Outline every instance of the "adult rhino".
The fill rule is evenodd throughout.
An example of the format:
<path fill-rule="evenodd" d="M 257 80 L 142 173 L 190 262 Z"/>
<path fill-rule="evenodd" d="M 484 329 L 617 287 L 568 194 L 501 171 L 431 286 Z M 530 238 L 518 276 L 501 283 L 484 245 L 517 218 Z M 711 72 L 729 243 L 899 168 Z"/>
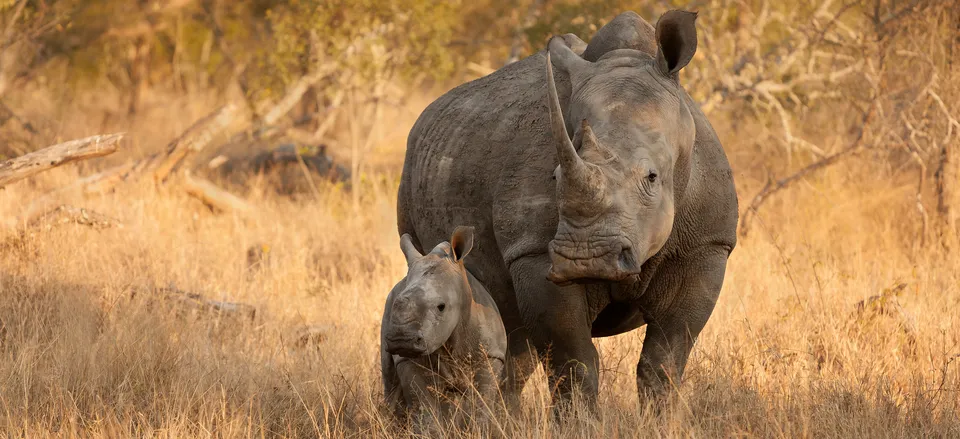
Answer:
<path fill-rule="evenodd" d="M 578 389 L 593 407 L 597 396 L 599 359 L 591 337 L 613 336 L 648 325 L 636 374 L 639 393 L 661 397 L 682 374 L 693 344 L 712 312 L 723 282 L 727 259 L 736 244 L 737 201 L 731 169 L 713 127 L 679 83 L 678 73 L 693 57 L 697 44 L 694 12 L 669 11 L 658 20 L 656 29 L 633 12 L 623 13 L 599 30 L 588 46 L 571 34 L 552 38 L 547 49 L 445 93 L 424 111 L 410 132 L 398 200 L 398 232 L 410 234 L 421 251 L 442 242 L 453 227 L 462 223 L 476 227 L 476 245 L 467 266 L 494 296 L 509 335 L 506 396 L 514 401 L 539 359 L 547 359 L 555 400 L 566 401 Z"/>

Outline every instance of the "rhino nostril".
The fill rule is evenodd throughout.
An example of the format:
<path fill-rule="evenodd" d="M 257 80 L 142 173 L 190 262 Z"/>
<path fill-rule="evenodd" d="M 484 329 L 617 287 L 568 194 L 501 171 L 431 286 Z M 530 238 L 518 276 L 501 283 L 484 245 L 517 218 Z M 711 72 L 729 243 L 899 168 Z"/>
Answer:
<path fill-rule="evenodd" d="M 638 269 L 637 261 L 631 248 L 627 247 L 622 249 L 621 253 L 620 253 L 618 262 L 622 271 L 634 271 Z"/>

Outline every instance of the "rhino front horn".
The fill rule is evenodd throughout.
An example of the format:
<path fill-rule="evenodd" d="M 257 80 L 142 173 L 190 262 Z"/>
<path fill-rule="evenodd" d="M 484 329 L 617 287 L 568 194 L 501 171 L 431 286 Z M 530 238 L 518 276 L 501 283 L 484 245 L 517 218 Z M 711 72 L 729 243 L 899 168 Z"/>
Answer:
<path fill-rule="evenodd" d="M 548 50 L 546 60 L 546 72 L 548 92 L 548 103 L 552 134 L 557 152 L 558 160 L 565 178 L 574 179 L 582 178 L 585 171 L 585 166 L 578 154 L 567 132 L 561 108 L 554 78 L 551 56 Z"/>

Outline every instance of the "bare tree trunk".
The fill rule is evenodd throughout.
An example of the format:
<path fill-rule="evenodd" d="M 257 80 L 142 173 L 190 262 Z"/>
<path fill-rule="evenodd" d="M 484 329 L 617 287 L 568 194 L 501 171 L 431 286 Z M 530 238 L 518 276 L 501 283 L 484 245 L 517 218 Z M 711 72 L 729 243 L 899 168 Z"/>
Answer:
<path fill-rule="evenodd" d="M 149 61 L 150 47 L 145 37 L 139 36 L 133 44 L 131 56 L 128 69 L 131 83 L 130 95 L 128 109 L 128 115 L 132 116 L 136 115 L 141 103 L 143 92 L 147 85 Z"/>
<path fill-rule="evenodd" d="M 949 126 L 947 138 L 942 143 L 935 176 L 937 203 L 937 226 L 942 244 L 949 250 L 957 243 L 957 235 L 958 219 L 957 204 L 960 200 L 960 189 L 956 186 L 960 185 L 960 158 L 956 157 L 959 151 L 956 143 L 960 142 L 960 122 L 951 115 L 943 100 L 936 96 L 937 102 L 948 119 Z M 954 72 L 955 56 L 955 48 L 960 41 L 960 33 L 956 33 L 947 43 L 947 58 L 948 72 Z M 951 14 L 951 25 L 956 31 L 960 32 L 960 11 L 954 9 Z M 953 83 L 954 75 L 950 75 L 945 83 Z"/>
<path fill-rule="evenodd" d="M 956 207 L 960 194 L 956 186 L 959 184 L 960 174 L 960 160 L 956 157 L 957 153 L 955 142 L 944 142 L 941 148 L 938 166 L 936 174 L 937 210 L 939 233 L 943 244 L 950 247 L 956 237 L 957 221 L 957 212 Z"/>

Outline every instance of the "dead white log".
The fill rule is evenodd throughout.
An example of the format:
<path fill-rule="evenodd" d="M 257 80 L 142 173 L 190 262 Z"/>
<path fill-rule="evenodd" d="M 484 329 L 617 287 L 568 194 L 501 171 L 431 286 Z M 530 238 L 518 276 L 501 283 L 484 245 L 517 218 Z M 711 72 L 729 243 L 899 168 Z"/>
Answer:
<path fill-rule="evenodd" d="M 255 210 L 251 204 L 241 198 L 218 187 L 209 181 L 201 178 L 192 176 L 187 170 L 184 174 L 183 184 L 187 193 L 197 198 L 206 204 L 221 211 L 228 212 L 251 213 Z"/>
<path fill-rule="evenodd" d="M 109 155 L 117 151 L 119 142 L 123 137 L 125 133 L 117 133 L 108 135 L 99 135 L 58 144 L 0 163 L 0 187 L 71 162 Z"/>

